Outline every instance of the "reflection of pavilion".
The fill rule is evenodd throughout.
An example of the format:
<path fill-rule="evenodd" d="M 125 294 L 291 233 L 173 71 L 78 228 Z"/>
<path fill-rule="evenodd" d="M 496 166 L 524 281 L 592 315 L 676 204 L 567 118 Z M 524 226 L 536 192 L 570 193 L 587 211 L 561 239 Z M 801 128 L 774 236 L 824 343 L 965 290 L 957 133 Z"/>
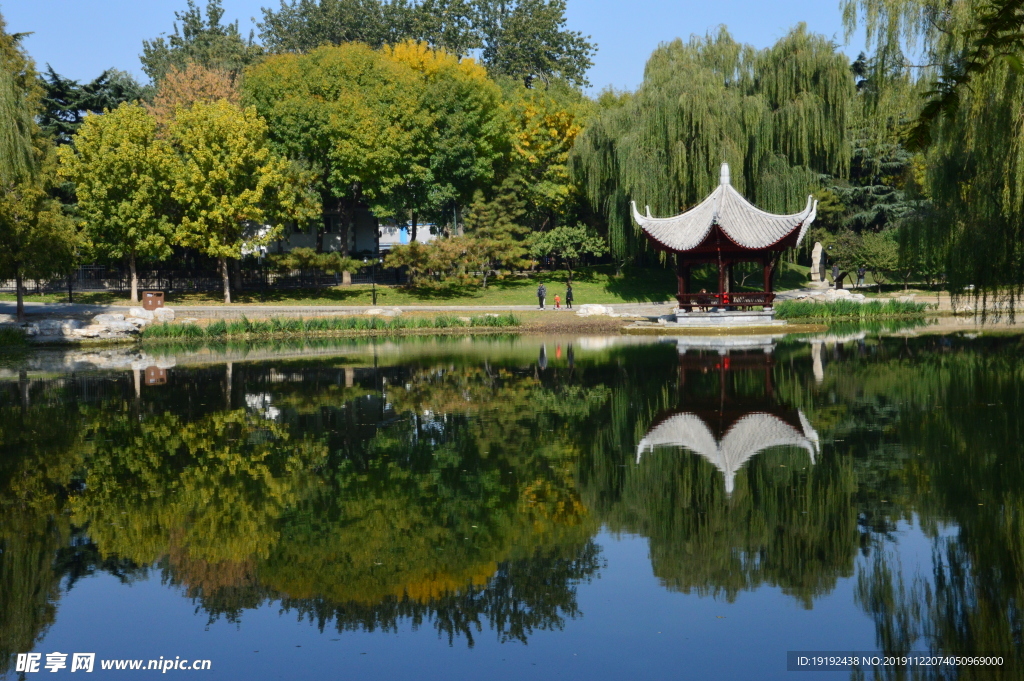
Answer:
<path fill-rule="evenodd" d="M 644 454 L 658 447 L 683 447 L 707 459 L 724 475 L 727 495 L 733 492 L 736 472 L 756 454 L 773 447 L 791 446 L 807 450 L 812 465 L 819 450 L 819 437 L 801 411 L 778 404 L 774 396 L 771 373 L 773 362 L 770 346 L 765 346 L 762 339 L 752 339 L 748 349 L 732 348 L 709 352 L 705 349 L 693 351 L 687 347 L 694 344 L 692 339 L 679 341 L 679 409 L 660 415 L 637 446 L 637 464 Z M 761 396 L 739 395 L 734 387 L 737 379 L 762 372 L 764 376 L 764 390 Z M 686 385 L 694 382 L 696 375 L 718 374 L 718 395 L 692 395 Z"/>

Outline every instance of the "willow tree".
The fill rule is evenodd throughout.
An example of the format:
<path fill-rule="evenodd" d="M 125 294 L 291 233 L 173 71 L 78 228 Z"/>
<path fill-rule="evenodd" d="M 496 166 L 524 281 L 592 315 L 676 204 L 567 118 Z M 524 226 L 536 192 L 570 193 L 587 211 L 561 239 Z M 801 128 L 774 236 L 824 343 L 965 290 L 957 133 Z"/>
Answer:
<path fill-rule="evenodd" d="M 21 47 L 19 34 L 8 34 L 2 15 L 0 15 L 0 181 L 9 182 L 34 174 L 37 164 L 37 156 L 33 141 L 36 128 L 33 114 L 39 103 L 41 91 L 37 84 L 34 66 Z"/>
<path fill-rule="evenodd" d="M 861 22 L 876 56 L 879 85 L 886 88 L 896 75 L 920 80 L 928 96 L 920 102 L 921 116 L 910 130 L 910 141 L 925 149 L 924 182 L 935 211 L 909 223 L 901 238 L 903 250 L 935 253 L 941 259 L 951 294 L 958 297 L 968 291 L 985 300 L 995 298 L 1012 310 L 1024 293 L 1024 75 L 1020 63 L 1023 18 L 1020 0 L 844 0 L 844 16 L 850 32 Z M 913 64 L 911 54 L 927 66 Z"/>
<path fill-rule="evenodd" d="M 647 63 L 644 81 L 635 94 L 603 98 L 604 109 L 576 144 L 573 167 L 595 210 L 607 220 L 610 244 L 616 257 L 634 256 L 642 247 L 631 224 L 628 207 L 630 199 L 660 215 L 676 214 L 704 198 L 717 185 L 719 164 L 727 161 L 733 169 L 733 184 L 761 207 L 772 212 L 794 212 L 801 207 L 809 190 L 817 187 L 820 174 L 844 175 L 849 165 L 848 117 L 855 88 L 847 59 L 828 38 L 809 33 L 801 23 L 771 48 L 760 50 L 735 42 L 724 27 L 716 35 L 664 44 L 655 51 Z"/>

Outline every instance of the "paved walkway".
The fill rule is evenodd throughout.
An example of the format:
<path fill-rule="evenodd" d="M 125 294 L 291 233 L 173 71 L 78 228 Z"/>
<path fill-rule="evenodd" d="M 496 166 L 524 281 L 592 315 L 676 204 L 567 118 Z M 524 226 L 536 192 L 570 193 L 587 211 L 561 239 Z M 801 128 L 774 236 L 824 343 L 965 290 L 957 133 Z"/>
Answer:
<path fill-rule="evenodd" d="M 237 304 L 228 306 L 220 305 L 205 306 L 183 305 L 171 305 L 178 318 L 234 318 L 244 315 L 252 318 L 278 316 L 283 317 L 307 317 L 365 313 L 375 306 L 333 305 L 312 306 L 292 305 L 248 305 Z M 57 317 L 84 317 L 102 313 L 127 313 L 129 306 L 25 302 L 26 315 Z M 409 312 L 421 311 L 459 313 L 482 312 L 520 312 L 538 310 L 535 305 L 474 306 L 410 305 L 406 306 L 376 306 L 379 309 L 399 309 Z M 617 313 L 630 313 L 656 315 L 670 312 L 674 305 L 670 303 L 622 303 L 605 305 Z M 15 314 L 17 305 L 13 302 L 0 302 L 0 314 Z M 553 305 L 547 305 L 547 311 L 554 311 Z"/>

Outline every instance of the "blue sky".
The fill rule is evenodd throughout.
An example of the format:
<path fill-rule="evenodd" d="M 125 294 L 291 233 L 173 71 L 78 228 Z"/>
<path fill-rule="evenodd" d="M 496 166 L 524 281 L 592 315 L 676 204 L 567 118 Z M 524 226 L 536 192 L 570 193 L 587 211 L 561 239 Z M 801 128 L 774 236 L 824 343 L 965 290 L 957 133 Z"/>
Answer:
<path fill-rule="evenodd" d="M 610 85 L 620 89 L 633 89 L 641 82 L 646 59 L 659 43 L 694 34 L 703 34 L 724 23 L 738 40 L 762 47 L 772 44 L 798 22 L 805 21 L 811 30 L 844 42 L 838 0 L 786 0 L 779 2 L 751 0 L 568 0 L 569 27 L 590 35 L 600 48 L 589 76 L 595 91 Z M 34 32 L 24 43 L 42 70 L 48 62 L 61 74 L 83 81 L 92 79 L 109 66 L 129 71 L 144 81 L 138 58 L 143 40 L 171 31 L 175 11 L 184 10 L 187 0 L 0 0 L 0 8 L 11 32 Z M 225 19 L 238 19 L 243 32 L 247 34 L 262 6 L 276 5 L 280 0 L 224 0 Z M 843 49 L 852 56 L 862 49 L 862 37 Z"/>

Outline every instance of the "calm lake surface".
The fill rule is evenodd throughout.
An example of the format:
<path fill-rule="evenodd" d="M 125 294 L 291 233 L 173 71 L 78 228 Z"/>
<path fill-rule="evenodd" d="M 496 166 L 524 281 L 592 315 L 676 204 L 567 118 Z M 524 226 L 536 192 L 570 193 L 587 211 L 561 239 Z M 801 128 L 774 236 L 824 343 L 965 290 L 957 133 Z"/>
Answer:
<path fill-rule="evenodd" d="M 166 673 L 206 679 L 1020 679 L 1024 656 L 1024 343 L 1020 336 L 931 335 L 903 338 L 853 331 L 803 339 L 742 339 L 730 350 L 685 340 L 574 338 L 457 339 L 266 348 L 150 349 L 142 357 L 12 358 L 0 362 L 0 679 L 48 677 L 47 653 L 77 653 L 96 653 L 94 678 L 151 678 L 157 671 L 102 670 L 101 659 L 210 659 L 210 671 Z M 788 650 L 1003 656 L 1004 667 L 881 667 L 833 672 L 787 671 Z M 41 653 L 40 673 L 17 673 L 18 653 Z"/>

